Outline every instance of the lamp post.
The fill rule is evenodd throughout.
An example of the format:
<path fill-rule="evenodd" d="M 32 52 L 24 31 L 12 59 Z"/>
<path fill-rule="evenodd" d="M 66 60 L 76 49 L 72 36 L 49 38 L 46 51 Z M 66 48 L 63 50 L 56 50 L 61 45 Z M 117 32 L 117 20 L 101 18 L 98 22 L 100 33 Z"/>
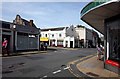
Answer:
<path fill-rule="evenodd" d="M 50 29 L 48 34 L 49 36 L 49 47 L 50 45 L 50 31 L 51 31 Z"/>
<path fill-rule="evenodd" d="M 13 52 L 16 52 L 16 42 L 17 44 L 16 40 L 17 42 L 16 36 L 17 38 L 16 33 L 16 25 L 14 25 L 12 26 L 13 36 Z"/>
<path fill-rule="evenodd" d="M 39 29 L 38 40 L 38 52 L 40 49 L 40 43 L 41 31 L 39 27 Z"/>
<path fill-rule="evenodd" d="M 0 26 L 0 54 L 2 54 L 2 28 Z"/>

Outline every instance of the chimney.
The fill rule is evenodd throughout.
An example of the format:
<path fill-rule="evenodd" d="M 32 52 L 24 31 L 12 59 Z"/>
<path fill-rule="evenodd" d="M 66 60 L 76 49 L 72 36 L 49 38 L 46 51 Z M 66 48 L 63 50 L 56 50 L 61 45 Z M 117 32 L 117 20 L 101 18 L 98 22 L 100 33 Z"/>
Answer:
<path fill-rule="evenodd" d="M 33 20 L 30 20 L 30 26 L 33 26 Z"/>

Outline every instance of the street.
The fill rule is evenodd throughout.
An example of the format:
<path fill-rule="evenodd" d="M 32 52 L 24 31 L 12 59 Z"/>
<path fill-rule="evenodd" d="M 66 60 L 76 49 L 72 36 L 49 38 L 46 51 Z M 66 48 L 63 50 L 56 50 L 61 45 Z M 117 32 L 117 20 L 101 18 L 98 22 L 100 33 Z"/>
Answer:
<path fill-rule="evenodd" d="M 34 54 L 18 56 L 8 57 L 4 57 L 2 60 L 2 76 L 5 77 L 35 77 L 39 78 L 43 79 L 41 78 L 52 77 L 76 77 L 73 72 L 72 74 L 69 69 L 71 68 L 68 67 L 68 63 L 75 60 L 80 59 L 87 56 L 92 55 L 96 53 L 96 49 L 90 48 L 75 48 L 77 49 L 70 48 L 72 49 L 68 48 L 69 49 L 55 48 L 58 50 L 48 50 L 47 53 L 42 53 Z M 83 76 L 81 73 L 81 77 Z M 75 70 L 77 71 L 76 68 Z"/>

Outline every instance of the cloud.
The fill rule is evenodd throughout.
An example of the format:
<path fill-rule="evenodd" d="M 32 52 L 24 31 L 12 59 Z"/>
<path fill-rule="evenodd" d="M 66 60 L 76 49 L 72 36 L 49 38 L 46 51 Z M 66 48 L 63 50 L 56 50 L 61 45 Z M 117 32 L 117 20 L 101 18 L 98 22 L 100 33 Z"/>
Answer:
<path fill-rule="evenodd" d="M 32 17 L 37 16 L 41 16 L 39 17 L 47 16 L 54 13 L 55 11 L 53 9 L 47 8 L 44 6 L 38 5 L 37 3 L 33 3 L 19 2 L 4 2 L 2 6 L 2 11 L 3 17 L 5 14 L 5 16 L 9 14 L 15 14 L 13 15 L 19 14 L 27 16 L 31 16 L 29 17 L 34 16 Z M 40 4 L 42 4 L 41 2 Z"/>

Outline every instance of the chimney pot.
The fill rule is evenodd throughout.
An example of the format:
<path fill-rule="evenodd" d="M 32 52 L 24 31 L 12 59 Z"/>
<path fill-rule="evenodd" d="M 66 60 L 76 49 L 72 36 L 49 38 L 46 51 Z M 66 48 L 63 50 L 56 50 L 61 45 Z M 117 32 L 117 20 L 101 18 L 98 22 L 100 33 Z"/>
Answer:
<path fill-rule="evenodd" d="M 30 20 L 30 26 L 33 26 L 33 20 Z"/>

